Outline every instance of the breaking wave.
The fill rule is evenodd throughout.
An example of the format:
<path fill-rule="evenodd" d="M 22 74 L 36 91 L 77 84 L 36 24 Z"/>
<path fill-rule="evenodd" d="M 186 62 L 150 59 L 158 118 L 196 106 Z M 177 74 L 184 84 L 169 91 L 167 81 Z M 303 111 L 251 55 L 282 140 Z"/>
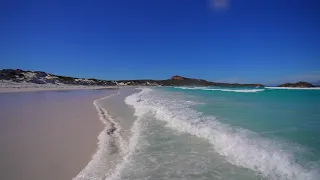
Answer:
<path fill-rule="evenodd" d="M 264 87 L 267 89 L 276 89 L 291 90 L 320 90 L 320 87 L 308 88 L 303 88 L 289 87 Z"/>
<path fill-rule="evenodd" d="M 165 93 L 161 91 L 147 88 L 126 98 L 126 103 L 134 107 L 136 116 L 141 117 L 148 113 L 153 113 L 157 120 L 165 121 L 167 126 L 178 131 L 188 133 L 207 140 L 211 143 L 215 151 L 226 158 L 228 162 L 238 166 L 250 169 L 254 171 L 258 174 L 269 179 L 278 180 L 314 180 L 319 178 L 319 170 L 309 169 L 296 162 L 293 153 L 290 149 L 284 147 L 282 143 L 265 138 L 258 134 L 246 129 L 232 127 L 226 124 L 221 123 L 214 116 L 203 116 L 201 113 L 190 108 L 190 102 L 181 98 L 179 99 L 175 94 Z M 242 92 L 243 90 L 234 92 Z"/>
<path fill-rule="evenodd" d="M 211 91 L 215 91 L 232 92 L 249 93 L 252 93 L 264 91 L 266 89 L 222 89 L 214 88 L 198 87 L 174 87 L 178 89 L 195 90 L 200 90 Z"/>
<path fill-rule="evenodd" d="M 88 180 L 101 179 L 101 177 L 105 177 L 107 172 L 109 168 L 106 163 L 109 159 L 106 155 L 115 153 L 123 150 L 125 146 L 121 138 L 118 133 L 121 128 L 113 119 L 107 112 L 105 109 L 100 106 L 99 101 L 119 95 L 119 90 L 118 93 L 112 94 L 108 96 L 95 100 L 93 103 L 99 115 L 101 121 L 105 126 L 105 127 L 98 137 L 98 147 L 96 153 L 92 157 L 91 161 L 87 165 L 77 176 L 72 179 L 75 180 Z"/>

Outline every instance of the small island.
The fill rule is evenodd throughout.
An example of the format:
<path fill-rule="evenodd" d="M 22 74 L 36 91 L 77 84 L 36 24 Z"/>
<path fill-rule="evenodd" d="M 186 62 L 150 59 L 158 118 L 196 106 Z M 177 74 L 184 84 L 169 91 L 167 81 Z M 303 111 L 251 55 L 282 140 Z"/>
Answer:
<path fill-rule="evenodd" d="M 299 81 L 301 82 L 293 83 L 285 83 L 278 86 L 276 87 L 285 87 L 300 88 L 307 88 L 316 87 L 312 84 L 307 82 Z"/>

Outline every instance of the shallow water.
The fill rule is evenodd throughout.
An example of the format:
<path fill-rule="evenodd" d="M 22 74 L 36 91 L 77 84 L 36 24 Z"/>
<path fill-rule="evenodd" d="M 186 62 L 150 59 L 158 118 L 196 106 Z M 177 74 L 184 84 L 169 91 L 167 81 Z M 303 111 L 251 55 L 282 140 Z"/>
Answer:
<path fill-rule="evenodd" d="M 99 105 L 108 115 L 117 128 L 114 135 L 110 136 L 103 144 L 108 144 L 113 138 L 118 149 L 114 154 L 101 154 L 102 158 L 114 157 L 113 161 L 104 162 L 110 167 L 103 170 L 101 179 L 209 179 L 256 180 L 260 179 L 281 180 L 315 180 L 320 178 L 320 143 L 318 138 L 320 134 L 319 127 L 320 118 L 318 110 L 320 106 L 320 90 L 254 89 L 230 89 L 215 87 L 204 88 L 200 87 L 187 88 L 143 88 L 138 93 L 131 89 L 121 89 L 118 95 L 99 101 Z"/>

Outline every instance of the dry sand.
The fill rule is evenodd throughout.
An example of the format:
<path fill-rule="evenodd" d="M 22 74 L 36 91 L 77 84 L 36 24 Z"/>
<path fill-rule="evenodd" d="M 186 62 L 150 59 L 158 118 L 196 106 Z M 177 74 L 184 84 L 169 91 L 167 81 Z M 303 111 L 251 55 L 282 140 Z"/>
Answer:
<path fill-rule="evenodd" d="M 103 128 L 93 103 L 94 100 L 117 92 L 117 90 L 86 90 L 82 91 L 46 91 L 11 93 L 0 93 L 0 156 L 1 160 L 0 167 L 0 179 L 13 180 L 69 180 L 76 176 L 87 164 L 96 150 L 97 144 L 97 136 Z"/>
<path fill-rule="evenodd" d="M 45 84 L 38 84 L 26 82 L 15 82 L 8 80 L 0 80 L 0 93 L 15 92 L 20 92 L 39 91 L 48 91 L 67 90 L 82 90 L 101 89 L 112 89 L 119 88 L 116 86 L 91 86 L 77 85 L 57 84 L 49 84 L 51 83 Z"/>
<path fill-rule="evenodd" d="M 26 87 L 28 88 L 21 87 L 17 88 L 19 87 L 11 88 L 13 87 L 0 88 L 0 93 L 17 92 L 22 92 L 39 91 L 55 91 L 78 90 L 92 90 L 109 89 L 117 89 L 117 87 L 111 86 L 102 86 L 104 87 L 96 86 L 63 86 L 61 87 Z"/>

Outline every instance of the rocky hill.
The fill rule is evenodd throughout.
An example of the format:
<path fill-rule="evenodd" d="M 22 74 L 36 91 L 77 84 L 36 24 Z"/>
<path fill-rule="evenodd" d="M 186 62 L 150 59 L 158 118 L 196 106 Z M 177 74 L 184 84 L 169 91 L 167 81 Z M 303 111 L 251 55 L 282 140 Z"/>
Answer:
<path fill-rule="evenodd" d="M 0 80 L 7 80 L 15 82 L 25 82 L 39 84 L 58 84 L 79 85 L 88 85 L 105 86 L 116 85 L 116 83 L 112 81 L 100 80 L 96 79 L 76 78 L 65 76 L 61 76 L 55 75 L 40 71 L 24 71 L 20 69 L 12 70 L 14 69 L 2 69 L 4 70 L 0 70 Z"/>
<path fill-rule="evenodd" d="M 0 80 L 6 80 L 16 82 L 25 82 L 39 84 L 57 84 L 80 85 L 103 86 L 117 86 L 115 85 L 124 86 L 215 86 L 238 87 L 264 87 L 260 84 L 240 84 L 220 83 L 207 81 L 202 79 L 198 79 L 188 78 L 176 75 L 171 77 L 170 79 L 162 80 L 153 80 L 149 79 L 143 80 L 119 80 L 115 81 L 107 80 L 101 80 L 90 78 L 92 79 L 82 78 L 77 78 L 65 76 L 61 76 L 48 73 L 40 71 L 26 71 L 19 69 L 4 69 L 0 71 Z"/>
<path fill-rule="evenodd" d="M 307 82 L 298 82 L 296 83 L 285 83 L 278 86 L 279 87 L 290 87 L 303 88 L 316 87 L 312 84 Z"/>
<path fill-rule="evenodd" d="M 220 83 L 207 81 L 202 79 L 198 79 L 188 78 L 176 75 L 177 76 L 173 76 L 169 79 L 165 80 L 120 80 L 116 82 L 120 84 L 121 85 L 141 85 L 150 86 L 148 85 L 155 86 L 214 86 L 233 87 L 265 87 L 261 84 L 241 84 L 233 83 L 235 84 L 225 83 Z"/>

